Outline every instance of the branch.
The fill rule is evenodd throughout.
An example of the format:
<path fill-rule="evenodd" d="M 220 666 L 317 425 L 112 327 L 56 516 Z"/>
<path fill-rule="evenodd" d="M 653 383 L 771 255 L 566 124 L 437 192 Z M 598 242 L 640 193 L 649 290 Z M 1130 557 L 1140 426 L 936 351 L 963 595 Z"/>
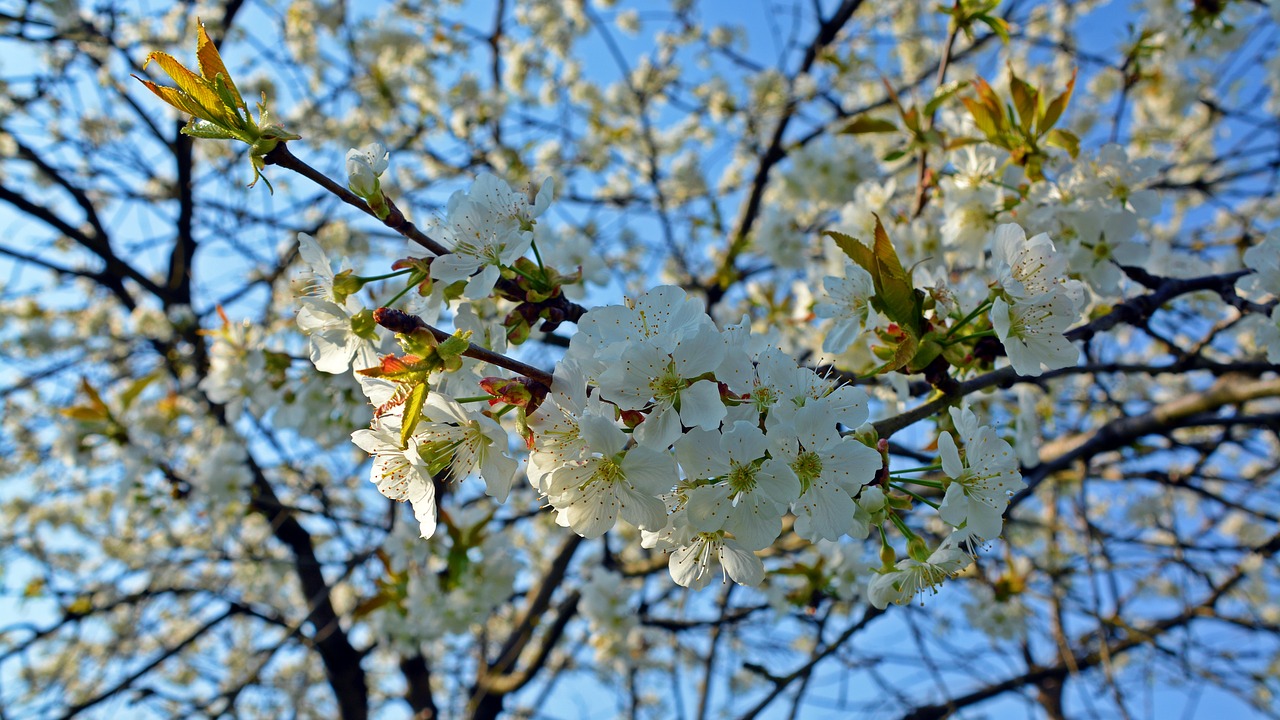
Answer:
<path fill-rule="evenodd" d="M 1199 603 L 1153 624 L 1146 628 L 1135 628 L 1117 620 L 1112 626 L 1127 630 L 1130 634 L 1124 639 L 1091 652 L 1070 655 L 1062 662 L 1052 666 L 1030 669 L 1023 675 L 1000 682 L 943 703 L 920 707 L 902 716 L 902 720 L 940 720 L 961 709 L 1013 690 L 1051 678 L 1064 678 L 1073 673 L 1091 668 L 1104 662 L 1104 658 L 1113 658 L 1133 649 L 1150 643 L 1172 630 L 1185 626 L 1197 618 L 1211 616 L 1215 613 L 1216 606 L 1223 596 L 1242 580 L 1247 574 L 1243 567 L 1237 567 L 1229 577 L 1216 587 Z M 1259 557 L 1268 558 L 1280 551 L 1280 533 L 1256 550 Z"/>

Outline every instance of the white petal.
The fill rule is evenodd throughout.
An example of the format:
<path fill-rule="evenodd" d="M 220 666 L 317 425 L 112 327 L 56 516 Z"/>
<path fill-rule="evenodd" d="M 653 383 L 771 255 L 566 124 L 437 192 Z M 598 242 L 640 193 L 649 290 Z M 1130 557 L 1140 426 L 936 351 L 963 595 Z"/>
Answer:
<path fill-rule="evenodd" d="M 945 431 L 939 434 L 938 443 L 938 448 L 944 473 L 950 478 L 960 478 L 964 472 L 964 468 L 960 458 L 956 444 L 950 433 Z"/>

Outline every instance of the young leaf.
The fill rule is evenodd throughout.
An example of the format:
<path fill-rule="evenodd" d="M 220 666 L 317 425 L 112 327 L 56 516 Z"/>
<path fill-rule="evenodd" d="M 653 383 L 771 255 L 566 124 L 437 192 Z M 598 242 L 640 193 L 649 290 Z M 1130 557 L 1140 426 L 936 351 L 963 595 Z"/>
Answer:
<path fill-rule="evenodd" d="M 952 81 L 938 87 L 930 100 L 926 105 L 924 111 L 925 115 L 932 117 L 939 107 L 950 98 L 968 86 L 968 81 Z"/>
<path fill-rule="evenodd" d="M 408 446 L 408 440 L 413 434 L 422 417 L 421 412 L 428 394 L 428 384 L 424 381 L 414 384 L 410 390 L 406 399 L 402 418 L 401 439 L 401 447 Z"/>
<path fill-rule="evenodd" d="M 872 273 L 876 288 L 876 293 L 882 304 L 888 317 L 906 330 L 911 335 L 918 335 L 922 318 L 921 302 L 916 293 L 909 275 L 903 267 L 892 244 L 877 215 L 875 233 L 874 254 L 877 265 L 877 272 Z"/>
<path fill-rule="evenodd" d="M 1016 76 L 1010 67 L 1010 86 L 1011 92 L 1020 122 L 1020 126 L 1024 134 L 1029 133 L 1035 121 L 1039 103 L 1039 93 L 1036 88 Z"/>
<path fill-rule="evenodd" d="M 1078 70 L 1073 70 L 1072 78 L 1068 81 L 1065 91 L 1048 103 L 1042 116 L 1037 126 L 1037 133 L 1042 134 L 1054 127 L 1068 105 L 1073 91 Z"/>
<path fill-rule="evenodd" d="M 837 133 L 842 134 L 859 134 L 874 133 L 895 132 L 899 129 L 896 124 L 889 120 L 860 115 L 847 122 Z"/>
<path fill-rule="evenodd" d="M 876 261 L 873 252 L 857 239 L 845 234 L 834 231 L 826 231 L 824 234 L 831 238 L 848 258 L 868 272 L 874 280 L 877 272 Z"/>
<path fill-rule="evenodd" d="M 221 75 L 228 91 L 232 96 L 235 105 L 241 108 L 247 109 L 245 102 L 240 94 L 223 62 L 217 49 L 209 37 L 202 23 L 197 23 L 197 58 L 202 77 L 212 80 Z"/>
<path fill-rule="evenodd" d="M 1059 129 L 1053 129 L 1048 132 L 1045 138 L 1045 144 L 1051 146 L 1066 150 L 1073 159 L 1077 157 L 1079 150 L 1079 139 L 1072 133 L 1068 131 Z"/>

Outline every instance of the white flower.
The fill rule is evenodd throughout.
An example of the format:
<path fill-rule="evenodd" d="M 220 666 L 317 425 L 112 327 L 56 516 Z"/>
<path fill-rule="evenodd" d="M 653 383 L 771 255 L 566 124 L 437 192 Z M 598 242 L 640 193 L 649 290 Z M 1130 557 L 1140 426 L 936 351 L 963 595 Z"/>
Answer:
<path fill-rule="evenodd" d="M 1262 242 L 1247 249 L 1244 254 L 1244 267 L 1252 272 L 1236 281 L 1236 291 L 1254 300 L 1261 300 L 1269 296 L 1280 296 L 1280 230 L 1272 230 Z"/>
<path fill-rule="evenodd" d="M 433 465 L 438 461 L 449 460 L 455 480 L 460 480 L 477 470 L 486 484 L 486 493 L 501 503 L 506 500 L 517 469 L 518 462 L 506 454 L 508 447 L 508 436 L 505 430 L 493 419 L 478 413 L 470 413 L 452 398 L 442 393 L 432 392 L 427 399 L 424 412 L 429 421 L 420 423 L 414 436 L 419 444 L 421 454 Z"/>
<path fill-rule="evenodd" d="M 685 508 L 690 524 L 700 532 L 728 531 L 748 549 L 759 550 L 769 546 L 781 533 L 781 520 L 788 507 L 800 494 L 800 483 L 790 468 L 776 458 L 764 459 L 768 444 L 764 433 L 752 423 L 739 421 L 726 433 L 692 430 L 681 438 L 676 447 L 679 462 L 689 480 L 714 479 L 711 484 L 697 486 L 689 490 Z"/>
<path fill-rule="evenodd" d="M 863 486 L 873 480 L 883 463 L 879 453 L 851 438 L 841 437 L 836 430 L 837 415 L 829 406 L 815 403 L 799 409 L 788 424 L 769 428 L 770 451 L 773 456 L 786 462 L 800 481 L 801 495 L 793 504 L 796 520 L 794 528 L 797 535 L 813 542 L 823 539 L 835 541 L 843 534 L 864 538 L 869 531 L 869 516 L 853 500 Z"/>
<path fill-rule="evenodd" d="M 532 232 L 522 232 L 508 223 L 492 209 L 456 193 L 449 201 L 446 220 L 437 226 L 439 239 L 450 248 L 451 253 L 432 259 L 431 275 L 434 280 L 450 283 L 470 278 L 462 296 L 468 299 L 479 299 L 488 296 L 500 276 L 500 267 L 512 264 L 529 249 L 532 239 Z"/>
<path fill-rule="evenodd" d="M 867 595 L 872 605 L 879 609 L 884 609 L 891 603 L 902 605 L 908 603 L 918 594 L 926 589 L 933 590 L 948 578 L 967 567 L 972 561 L 972 557 L 954 544 L 949 537 L 924 562 L 910 558 L 898 562 L 895 570 L 875 577 L 869 584 Z"/>
<path fill-rule="evenodd" d="M 478 208 L 486 212 L 498 222 L 517 232 L 529 232 L 533 229 L 536 219 L 548 209 L 554 196 L 555 186 L 553 179 L 549 177 L 544 180 L 532 203 L 526 195 L 512 190 L 506 182 L 490 173 L 482 173 L 477 178 L 467 194 L 467 199 Z"/>
<path fill-rule="evenodd" d="M 1022 376 L 1040 376 L 1044 369 L 1053 370 L 1074 366 L 1079 361 L 1079 351 L 1063 334 L 1078 316 L 1072 301 L 1061 291 L 1034 301 L 1010 306 L 1002 297 L 996 299 L 991 310 L 992 323 L 1013 367 Z"/>
<path fill-rule="evenodd" d="M 715 565 L 720 565 L 729 578 L 739 584 L 755 586 L 762 582 L 764 575 L 763 563 L 755 554 L 734 540 L 725 536 L 724 532 L 708 533 L 704 532 L 695 534 L 688 544 L 673 551 L 669 560 L 669 570 L 674 581 L 679 585 L 692 589 L 699 589 L 706 586 L 714 575 L 713 569 Z"/>
<path fill-rule="evenodd" d="M 822 344 L 823 352 L 842 353 L 855 341 L 867 323 L 871 298 L 875 292 L 872 276 L 864 269 L 851 263 L 846 263 L 844 278 L 829 276 L 823 278 L 823 286 L 830 301 L 817 304 L 813 311 L 818 317 L 834 319 Z"/>
<path fill-rule="evenodd" d="M 616 361 L 621 359 L 637 342 L 648 341 L 652 345 L 670 352 L 685 336 L 715 328 L 701 301 L 687 296 L 683 289 L 673 286 L 660 286 L 623 305 L 603 306 L 590 310 L 578 321 L 578 331 L 571 340 L 566 357 L 575 360 L 589 379 L 597 377 Z"/>
<path fill-rule="evenodd" d="M 436 527 L 436 508 L 434 483 L 426 462 L 419 454 L 417 440 L 410 438 L 407 448 L 400 445 L 399 416 L 389 416 L 375 422 L 373 428 L 358 430 L 352 434 L 352 439 L 360 448 L 375 456 L 370 478 L 384 496 L 397 502 L 409 501 L 420 526 L 421 537 L 428 538 L 433 535 Z"/>
<path fill-rule="evenodd" d="M 348 187 L 356 195 L 367 200 L 381 192 L 379 178 L 388 167 L 388 151 L 381 143 L 373 142 L 359 149 L 351 148 L 346 155 L 346 168 L 348 175 Z"/>
<path fill-rule="evenodd" d="M 669 352 L 659 345 L 649 342 L 634 344 L 620 362 L 607 369 L 598 379 L 601 396 L 624 410 L 636 410 L 651 406 L 645 421 L 636 428 L 636 442 L 664 450 L 680 435 L 682 426 L 716 429 L 727 414 L 716 382 L 698 378 L 720 366 L 725 352 L 725 340 L 714 327 L 704 326 L 703 330 L 675 342 Z"/>
<path fill-rule="evenodd" d="M 980 266 L 983 261 L 982 249 L 986 238 L 994 225 L 993 220 L 997 198 L 996 193 L 988 187 L 959 187 L 947 177 L 940 182 L 944 192 L 942 213 L 945 219 L 940 229 L 943 245 L 949 255 Z"/>
<path fill-rule="evenodd" d="M 954 439 L 948 431 L 939 434 L 938 447 L 944 472 L 951 480 L 939 510 L 941 519 L 956 528 L 964 527 L 968 534 L 989 541 L 999 537 L 1003 522 L 1002 515 L 1008 504 L 1010 494 L 1025 487 L 1018 470 L 1018 461 L 1008 443 L 998 437 L 990 426 L 981 426 L 965 443 L 965 457 L 962 462 Z"/>
<path fill-rule="evenodd" d="M 1082 283 L 1066 278 L 1067 260 L 1065 255 L 1058 252 L 1049 236 L 1043 232 L 1027 240 L 1024 229 L 1015 223 L 998 225 L 994 234 L 993 259 L 996 266 L 996 275 L 1001 286 L 1010 297 L 1018 299 L 1029 299 L 1058 290 L 1063 290 L 1076 306 L 1080 307 L 1084 301 L 1084 289 Z"/>
<path fill-rule="evenodd" d="M 1079 235 L 1079 241 L 1069 259 L 1069 266 L 1084 278 L 1096 293 L 1110 297 L 1118 292 L 1122 273 L 1118 265 L 1141 266 L 1147 259 L 1150 249 L 1132 239 L 1138 231 L 1137 217 L 1127 210 L 1110 212 L 1094 207 L 1072 214 L 1072 220 Z"/>
<path fill-rule="evenodd" d="M 377 337 L 371 327 L 371 316 L 368 324 L 361 322 L 366 319 L 362 314 L 351 315 L 345 307 L 330 302 L 304 298 L 296 320 L 301 330 L 309 336 L 310 348 L 310 358 L 318 371 L 333 374 L 344 373 L 354 365 L 355 369 L 366 369 L 378 365 L 378 354 L 373 340 Z"/>
<path fill-rule="evenodd" d="M 356 369 L 370 368 L 378 364 L 377 336 L 371 314 L 363 311 L 359 302 L 335 289 L 336 277 L 328 257 L 313 237 L 298 233 L 299 254 L 309 267 L 310 273 L 303 279 L 301 305 L 297 318 L 298 325 L 309 338 L 311 360 L 319 371 L 334 374 L 344 373 L 354 364 Z"/>
<path fill-rule="evenodd" d="M 618 516 L 642 529 L 657 530 L 666 524 L 666 506 L 655 496 L 672 488 L 676 479 L 675 467 L 669 454 L 638 445 L 624 452 L 627 436 L 608 418 L 591 415 L 582 419 L 579 430 L 593 453 L 591 457 L 564 465 L 551 473 L 547 497 L 558 512 L 557 522 L 588 539 L 599 537 L 613 527 Z"/>
<path fill-rule="evenodd" d="M 1258 326 L 1255 337 L 1255 344 L 1266 351 L 1267 361 L 1274 364 L 1280 364 L 1280 305 L 1276 305 L 1268 320 L 1258 316 L 1250 316 L 1256 319 Z"/>

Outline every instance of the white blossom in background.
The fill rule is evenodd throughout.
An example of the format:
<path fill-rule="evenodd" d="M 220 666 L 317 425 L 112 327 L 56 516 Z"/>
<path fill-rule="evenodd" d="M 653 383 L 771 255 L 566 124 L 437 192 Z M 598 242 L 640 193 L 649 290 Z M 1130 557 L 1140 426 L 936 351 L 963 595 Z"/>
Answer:
<path fill-rule="evenodd" d="M 1272 230 L 1262 242 L 1252 246 L 1246 250 L 1243 257 L 1245 269 L 1253 271 L 1236 281 L 1236 290 L 1250 299 L 1261 301 L 1269 297 L 1280 297 L 1280 230 Z"/>
<path fill-rule="evenodd" d="M 389 154 L 386 148 L 381 143 L 373 142 L 359 149 L 353 148 L 348 151 L 345 161 L 349 189 L 359 197 L 368 200 L 381 192 L 379 178 L 387 170 Z"/>
<path fill-rule="evenodd" d="M 842 354 L 853 343 L 868 324 L 869 314 L 875 314 L 870 305 L 870 299 L 875 293 L 872 277 L 864 268 L 846 262 L 844 278 L 829 276 L 823 278 L 823 285 L 826 295 L 826 301 L 813 306 L 816 317 L 832 319 L 822 345 L 823 352 Z"/>
<path fill-rule="evenodd" d="M 1255 345 L 1261 349 L 1265 350 L 1267 361 L 1274 364 L 1280 364 L 1280 303 L 1272 311 L 1269 317 L 1255 316 Z"/>
<path fill-rule="evenodd" d="M 874 577 L 868 585 L 867 596 L 873 606 L 883 610 L 890 604 L 906 605 L 923 591 L 933 591 L 950 577 L 969 566 L 973 561 L 972 556 L 961 548 L 949 537 L 923 561 L 911 557 L 897 562 L 894 570 Z"/>
<path fill-rule="evenodd" d="M 309 338 L 311 360 L 317 369 L 324 373 L 341 374 L 353 367 L 358 370 L 376 366 L 378 362 L 377 336 L 372 319 L 356 300 L 336 285 L 338 279 L 326 254 L 313 237 L 298 233 L 299 253 L 309 269 L 302 278 L 300 305 L 297 317 L 298 326 Z M 343 272 L 349 275 L 349 269 L 344 268 Z"/>

